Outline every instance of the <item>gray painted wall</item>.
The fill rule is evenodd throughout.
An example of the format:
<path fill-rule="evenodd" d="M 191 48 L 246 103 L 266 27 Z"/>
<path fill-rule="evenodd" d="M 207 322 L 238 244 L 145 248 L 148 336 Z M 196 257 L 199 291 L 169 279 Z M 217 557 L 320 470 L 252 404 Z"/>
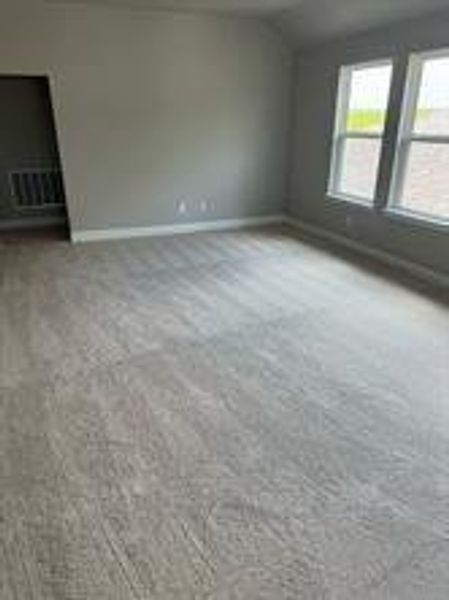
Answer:
<path fill-rule="evenodd" d="M 279 35 L 257 20 L 182 14 L 144 14 L 81 6 L 46 5 L 21 7 L 17 0 L 2 10 L 0 22 L 0 73 L 49 74 L 64 169 L 71 225 L 74 230 L 143 226 L 266 215 L 282 212 L 287 196 L 287 143 L 290 112 L 292 54 Z M 187 214 L 178 214 L 178 202 L 186 202 Z"/>
<path fill-rule="evenodd" d="M 334 121 L 334 114 L 339 68 L 342 64 L 349 64 L 382 58 L 393 57 L 398 67 L 397 77 L 392 91 L 396 114 L 400 97 L 401 76 L 405 74 L 408 52 L 440 47 L 449 47 L 449 13 L 424 20 L 405 22 L 398 26 L 369 33 L 304 51 L 298 57 L 295 76 L 296 81 L 294 139 L 290 196 L 290 212 L 305 222 L 312 224 L 363 243 L 372 247 L 444 273 L 449 273 L 449 237 L 447 229 L 433 229 L 416 221 L 406 222 L 385 214 L 379 214 L 368 208 L 326 197 Z M 391 137 L 398 124 L 390 121 L 388 131 Z M 348 227 L 348 216 L 352 224 Z"/>

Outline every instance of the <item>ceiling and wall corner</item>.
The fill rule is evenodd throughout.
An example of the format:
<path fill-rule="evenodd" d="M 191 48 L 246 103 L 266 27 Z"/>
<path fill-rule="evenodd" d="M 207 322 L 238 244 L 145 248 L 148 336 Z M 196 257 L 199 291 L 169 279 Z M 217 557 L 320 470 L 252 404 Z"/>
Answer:
<path fill-rule="evenodd" d="M 261 18 L 270 22 L 296 48 L 312 45 L 351 34 L 366 31 L 398 22 L 402 20 L 417 17 L 441 10 L 449 9 L 449 0 L 45 0 L 48 4 L 72 3 L 143 12 L 150 11 L 202 12 Z"/>
<path fill-rule="evenodd" d="M 303 0 L 300 6 L 283 12 L 273 17 L 273 21 L 280 31 L 298 48 L 314 45 L 351 35 L 394 24 L 400 21 L 427 15 L 440 10 L 449 9 L 449 0 Z"/>
<path fill-rule="evenodd" d="M 65 3 L 70 2 L 74 3 L 115 8 L 142 11 L 163 11 L 212 13 L 231 14 L 250 17 L 268 15 L 275 15 L 285 10 L 291 10 L 296 8 L 305 0 L 45 0 L 49 3 Z"/>

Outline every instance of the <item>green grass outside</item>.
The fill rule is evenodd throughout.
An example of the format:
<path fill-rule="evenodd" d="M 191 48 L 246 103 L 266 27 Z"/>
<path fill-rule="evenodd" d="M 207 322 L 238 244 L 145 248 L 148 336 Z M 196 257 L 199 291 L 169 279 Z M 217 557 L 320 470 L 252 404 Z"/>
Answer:
<path fill-rule="evenodd" d="M 347 130 L 360 132 L 369 131 L 378 131 L 382 129 L 384 124 L 384 112 L 379 110 L 369 110 L 359 109 L 357 110 L 353 110 L 349 112 L 347 122 Z M 429 117 L 431 113 L 431 110 L 421 109 L 423 110 L 418 111 L 418 121 L 421 122 Z"/>
<path fill-rule="evenodd" d="M 347 120 L 347 129 L 350 131 L 367 131 L 378 130 L 382 128 L 384 119 L 384 115 L 383 111 L 373 110 L 353 110 L 349 112 Z"/>

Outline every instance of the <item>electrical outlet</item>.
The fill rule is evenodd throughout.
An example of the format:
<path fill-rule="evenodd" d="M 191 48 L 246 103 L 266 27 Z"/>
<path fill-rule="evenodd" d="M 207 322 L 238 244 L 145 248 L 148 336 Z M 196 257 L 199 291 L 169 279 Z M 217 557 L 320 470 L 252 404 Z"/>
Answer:
<path fill-rule="evenodd" d="M 183 201 L 179 201 L 177 205 L 177 210 L 178 214 L 186 214 L 187 210 L 187 206 L 185 202 Z"/>

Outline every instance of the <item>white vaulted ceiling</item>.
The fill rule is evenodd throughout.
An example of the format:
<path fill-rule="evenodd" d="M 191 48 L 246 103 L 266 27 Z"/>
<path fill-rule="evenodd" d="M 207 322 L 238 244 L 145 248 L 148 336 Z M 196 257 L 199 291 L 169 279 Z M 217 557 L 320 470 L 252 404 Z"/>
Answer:
<path fill-rule="evenodd" d="M 402 20 L 427 15 L 445 9 L 449 9 L 449 0 L 304 0 L 303 4 L 295 9 L 282 13 L 276 18 L 278 26 L 298 45 L 305 45 L 318 42 L 327 39 L 367 30 L 373 28 L 385 26 Z"/>
<path fill-rule="evenodd" d="M 68 1 L 94 5 L 98 5 L 121 8 L 125 8 L 141 10 L 162 10 L 192 12 L 205 12 L 234 13 L 252 15 L 256 15 L 274 13 L 295 8 L 302 4 L 302 0 L 46 0 L 50 2 L 61 2 Z"/>
<path fill-rule="evenodd" d="M 300 46 L 339 36 L 393 23 L 403 19 L 417 17 L 447 8 L 449 11 L 449 0 L 47 0 L 47 2 L 71 2 L 135 10 L 160 10 L 198 12 L 232 13 L 245 16 L 262 16 L 271 19 L 296 45 Z"/>

